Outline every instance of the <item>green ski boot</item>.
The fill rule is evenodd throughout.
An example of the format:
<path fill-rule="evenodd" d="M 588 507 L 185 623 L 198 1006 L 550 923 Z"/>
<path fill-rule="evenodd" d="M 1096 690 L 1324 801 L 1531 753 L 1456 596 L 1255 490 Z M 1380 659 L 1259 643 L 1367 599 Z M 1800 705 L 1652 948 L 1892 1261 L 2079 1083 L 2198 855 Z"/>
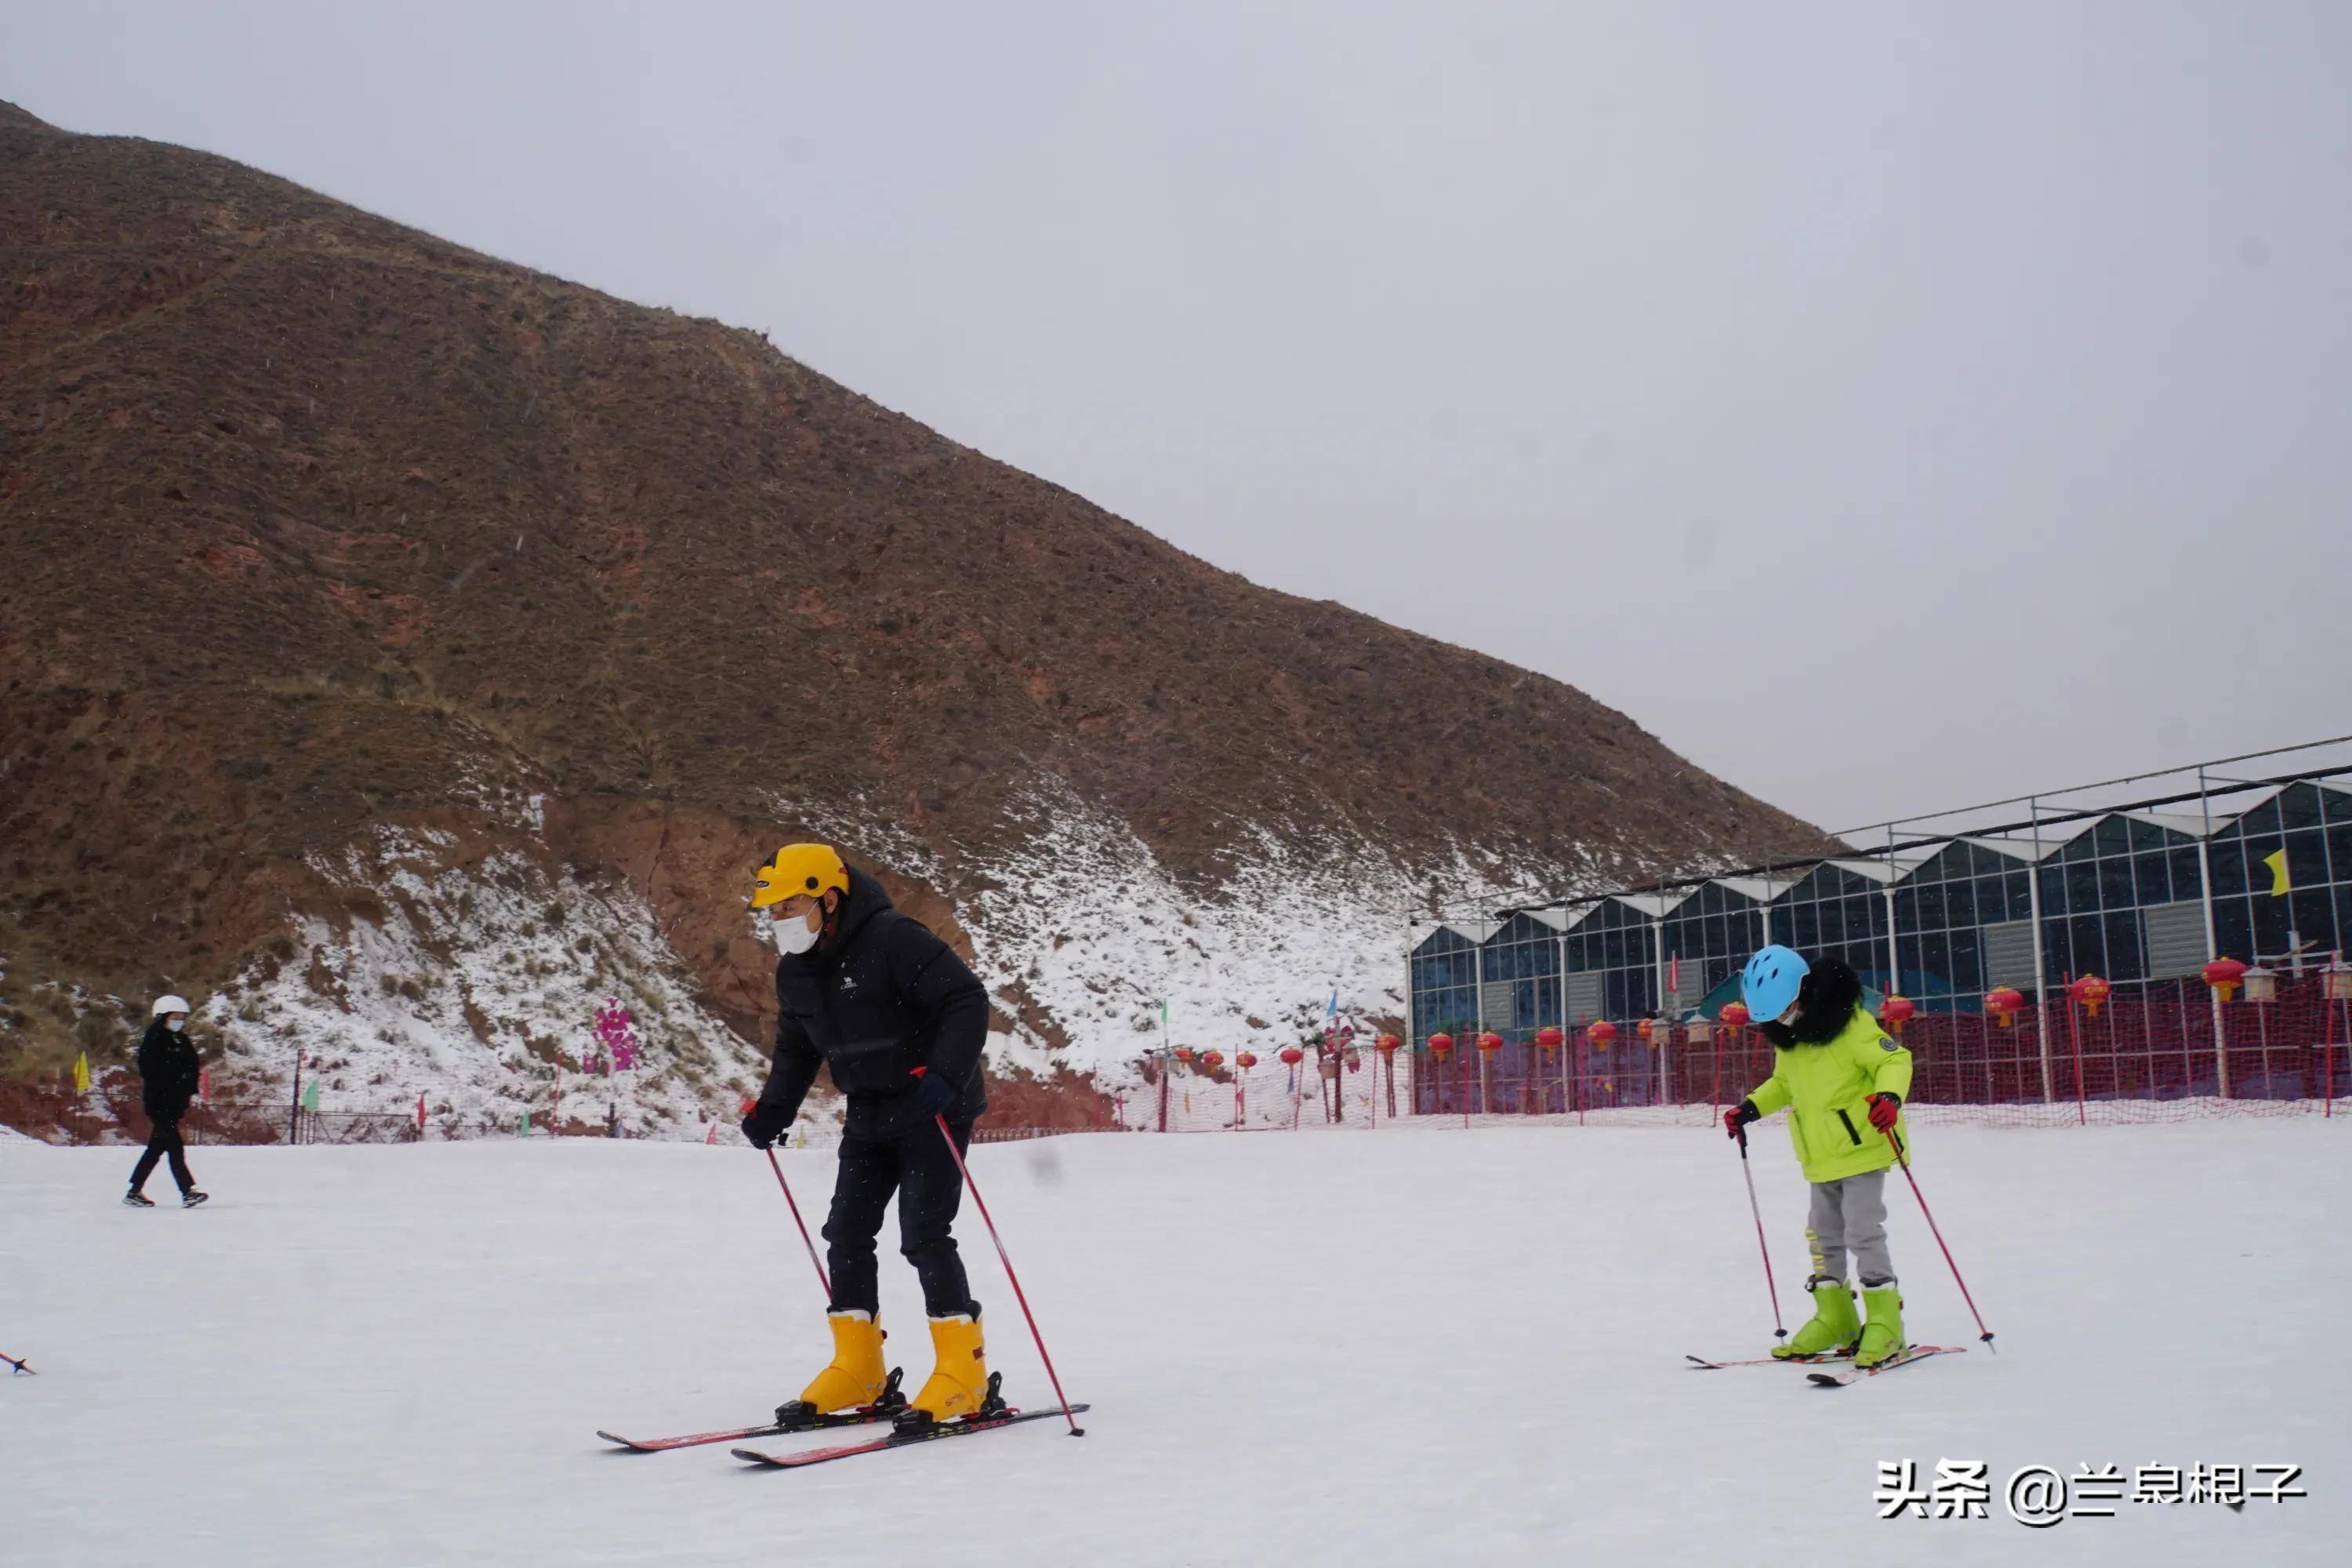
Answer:
<path fill-rule="evenodd" d="M 1908 1349 L 1901 1317 L 1901 1302 L 1896 1287 L 1893 1283 L 1864 1289 L 1866 1320 L 1853 1360 L 1858 1368 L 1873 1367 Z"/>
<path fill-rule="evenodd" d="M 1769 1353 L 1777 1359 L 1802 1359 L 1835 1352 L 1853 1343 L 1863 1328 L 1855 1310 L 1852 1289 L 1843 1282 L 1815 1278 L 1807 1286 L 1815 1301 L 1814 1316 L 1785 1344 L 1775 1346 Z"/>

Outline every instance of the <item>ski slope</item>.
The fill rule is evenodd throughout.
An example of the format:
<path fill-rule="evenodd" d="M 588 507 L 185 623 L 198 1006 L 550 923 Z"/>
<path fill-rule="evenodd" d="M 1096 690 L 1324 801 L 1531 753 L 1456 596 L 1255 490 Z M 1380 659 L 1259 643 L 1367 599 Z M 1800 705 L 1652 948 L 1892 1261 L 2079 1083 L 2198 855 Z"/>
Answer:
<path fill-rule="evenodd" d="M 1735 1155 L 1711 1132 L 1658 1128 L 1404 1129 L 1290 1136 L 1079 1136 L 976 1149 L 973 1162 L 1073 1397 L 1093 1402 L 1083 1440 L 1045 1422 L 799 1472 L 748 1470 L 718 1447 L 640 1457 L 605 1448 L 596 1428 L 654 1436 L 757 1421 L 824 1359 L 817 1288 L 763 1159 L 743 1147 L 513 1140 L 388 1148 L 196 1149 L 207 1209 L 117 1207 L 131 1152 L 0 1143 L 0 1346 L 42 1373 L 0 1381 L 0 1560 L 9 1563 L 934 1563 L 1023 1564 L 1642 1563 L 2341 1563 L 2352 1519 L 2352 1421 L 2341 1326 L 2352 1282 L 2345 1222 L 2352 1125 L 2274 1120 L 2060 1131 L 1924 1128 L 1918 1175 L 2000 1342 L 1838 1392 L 1807 1388 L 1795 1369 L 1686 1370 L 1683 1354 L 1759 1355 L 1770 1343 L 1757 1247 Z M 2148 1505 L 2030 1531 L 2005 1516 L 2000 1484 L 2021 1465 L 2299 1463 L 2309 1497 L 2281 1503 Z M 1997 1493 L 1988 1521 L 1877 1520 L 1878 1461 L 1986 1460 Z M 1891 1224 L 1917 1337 L 1974 1347 L 1970 1321 L 1906 1189 L 1896 1189 Z M 1010 1394 L 1032 1406 L 1051 1397 L 992 1250 L 966 1206 L 964 1244 Z M 1790 1326 L 1802 1316 L 1802 1188 L 1778 1130 L 1766 1130 L 1755 1163 Z M 885 1321 L 913 1382 L 929 1366 L 910 1269 L 885 1258 Z M 832 1156 L 818 1149 L 785 1156 L 803 1207 L 823 1207 Z"/>

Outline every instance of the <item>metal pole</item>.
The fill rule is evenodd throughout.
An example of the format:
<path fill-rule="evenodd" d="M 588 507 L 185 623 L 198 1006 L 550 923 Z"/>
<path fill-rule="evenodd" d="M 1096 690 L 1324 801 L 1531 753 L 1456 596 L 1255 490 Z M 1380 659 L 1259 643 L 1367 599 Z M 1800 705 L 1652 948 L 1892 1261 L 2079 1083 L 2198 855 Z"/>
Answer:
<path fill-rule="evenodd" d="M 1562 1076 L 1562 1110 L 1564 1115 L 1571 1107 L 1572 1094 L 1570 1080 L 1574 1023 L 1570 1012 L 1567 987 L 1566 929 L 1556 937 L 1560 981 L 1560 1026 L 1563 1032 L 1563 1044 L 1559 1056 Z M 1573 925 L 1573 918 L 1563 908 L 1563 920 Z M 1544 1104 L 1549 1108 L 1548 1087 Z"/>
<path fill-rule="evenodd" d="M 301 1084 L 301 1051 L 298 1047 L 293 1080 L 292 1093 L 289 1104 L 289 1115 L 288 1142 L 290 1146 L 299 1142 L 299 1121 Z"/>
<path fill-rule="evenodd" d="M 2032 825 L 2033 858 L 2029 868 L 2029 916 L 2032 927 L 2034 965 L 2035 1004 L 2042 1101 L 2046 1104 L 2055 1103 L 2052 1078 L 2052 1043 L 2047 1007 L 2047 983 L 2041 891 L 2042 853 L 2039 835 L 2038 797 L 2028 797 Z M 1979 912 L 1979 930 L 1984 925 Z"/>
<path fill-rule="evenodd" d="M 1675 1036 L 1675 1014 L 1682 1010 L 1682 997 L 1666 988 L 1673 977 L 1665 952 L 1665 876 L 1658 879 L 1658 916 L 1650 925 L 1658 934 L 1658 1005 L 1648 1014 L 1657 1022 L 1651 1029 L 1651 1058 L 1658 1068 L 1658 1105 L 1665 1105 L 1665 1046 Z"/>
<path fill-rule="evenodd" d="M 2210 852 L 2210 818 L 2206 770 L 2201 765 L 2198 771 L 2200 804 L 2203 830 L 2199 839 L 2198 847 L 2206 962 L 2210 964 L 2219 955 L 2212 899 Z M 2223 1007 L 2220 989 L 2209 987 L 2219 1095 L 2226 1100 L 2231 1097 L 2225 1039 Z"/>
<path fill-rule="evenodd" d="M 1887 946 L 1889 963 L 1889 992 L 1900 993 L 1899 951 L 1895 932 L 1896 920 L 1894 837 L 1890 824 L 1887 834 L 1886 864 L 1889 877 L 1885 889 L 1888 925 Z"/>
<path fill-rule="evenodd" d="M 829 1306 L 832 1300 L 829 1280 L 788 1184 L 773 1148 L 770 1147 L 765 1152 L 787 1202 Z"/>
<path fill-rule="evenodd" d="M 1419 1024 L 1415 1005 L 1412 965 L 1413 942 L 1412 907 L 1409 899 L 1406 910 L 1407 916 L 1406 979 L 1402 1044 L 1402 1048 L 1407 1052 L 1409 1063 Z M 1391 1119 L 1395 1119 L 1393 1073 L 1393 1056 L 1391 1052 L 1389 1065 L 1388 1089 Z"/>
<path fill-rule="evenodd" d="M 1479 1112 L 1484 1115 L 1488 1110 L 1486 1096 L 1486 1079 L 1485 1068 L 1485 1052 L 1479 1039 L 1486 1030 L 1484 1013 L 1485 987 L 1483 965 L 1484 938 L 1474 943 L 1474 1006 L 1475 1027 L 1471 1044 L 1482 1064 L 1479 1078 Z M 1468 1124 L 1467 1098 L 1465 1094 L 1465 1129 Z"/>
<path fill-rule="evenodd" d="M 1056 1394 L 1061 1403 L 1072 1436 L 1084 1436 L 1084 1429 L 1075 1422 L 1075 1408 L 1066 1398 L 1023 1289 L 991 1215 L 943 1115 L 934 1119 L 980 1213 L 1002 1261 Z"/>
<path fill-rule="evenodd" d="M 1746 1130 L 1743 1125 L 1736 1132 L 1741 1161 L 1764 1266 L 1774 1320 L 1776 1339 L 1785 1340 L 1787 1333 L 1778 1305 L 1777 1289 L 1769 1261 L 1769 1253 L 1748 1160 Z"/>

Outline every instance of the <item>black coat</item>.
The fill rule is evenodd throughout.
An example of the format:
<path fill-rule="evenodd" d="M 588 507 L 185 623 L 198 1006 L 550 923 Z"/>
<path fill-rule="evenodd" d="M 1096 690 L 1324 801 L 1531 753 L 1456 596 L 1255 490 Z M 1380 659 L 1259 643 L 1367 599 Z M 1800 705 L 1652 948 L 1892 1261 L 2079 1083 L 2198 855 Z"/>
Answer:
<path fill-rule="evenodd" d="M 184 1115 L 200 1085 L 201 1066 L 197 1052 L 184 1034 L 173 1034 L 160 1017 L 151 1022 L 137 1050 L 136 1064 L 142 1079 L 142 1108 L 151 1120 L 176 1121 Z"/>
<path fill-rule="evenodd" d="M 850 889 L 831 931 L 808 953 L 780 956 L 776 978 L 779 1012 L 771 1072 L 759 1101 L 757 1116 L 778 1132 L 792 1123 L 822 1061 L 849 1101 L 845 1132 L 855 1137 L 892 1138 L 912 1130 L 916 1067 L 962 1086 L 961 1099 L 947 1119 L 967 1123 L 981 1115 L 986 1106 L 982 1062 L 991 1004 L 984 986 L 937 935 L 894 907 L 877 882 L 858 868 L 849 868 Z"/>

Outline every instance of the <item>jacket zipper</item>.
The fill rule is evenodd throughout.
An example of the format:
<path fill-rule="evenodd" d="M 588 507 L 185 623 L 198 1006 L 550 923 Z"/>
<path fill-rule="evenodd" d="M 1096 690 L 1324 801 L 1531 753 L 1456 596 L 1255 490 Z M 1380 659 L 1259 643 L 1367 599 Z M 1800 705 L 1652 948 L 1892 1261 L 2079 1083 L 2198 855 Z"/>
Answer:
<path fill-rule="evenodd" d="M 1846 1131 L 1850 1141 L 1853 1145 L 1859 1147 L 1861 1143 L 1859 1136 L 1845 1110 L 1839 1108 L 1835 1113 Z"/>

